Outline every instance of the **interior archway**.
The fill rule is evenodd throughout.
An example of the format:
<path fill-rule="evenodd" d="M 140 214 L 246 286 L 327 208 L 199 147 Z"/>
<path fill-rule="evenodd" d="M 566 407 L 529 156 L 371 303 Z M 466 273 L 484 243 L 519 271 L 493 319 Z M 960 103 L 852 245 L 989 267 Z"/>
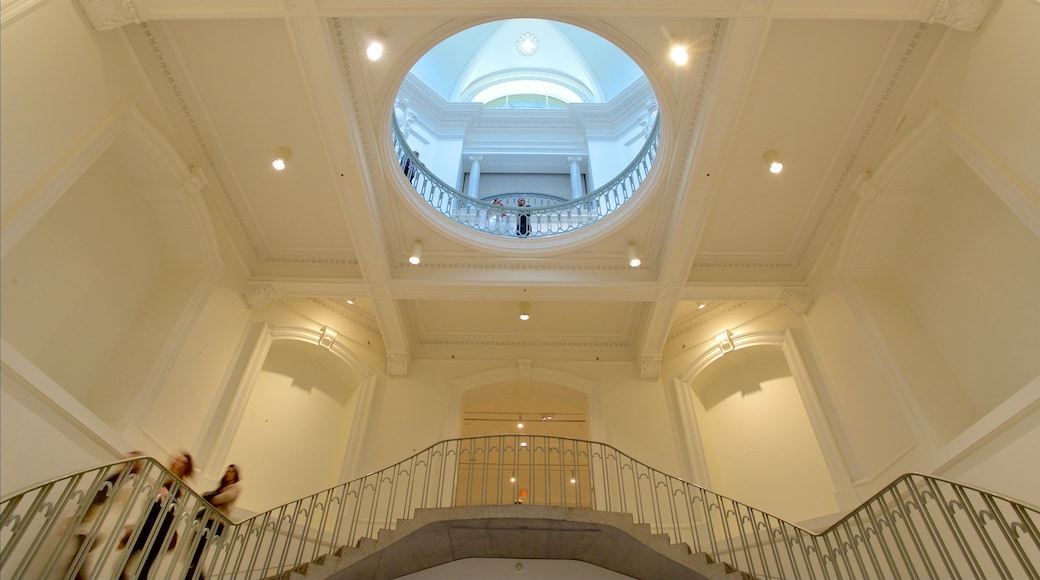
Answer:
<path fill-rule="evenodd" d="M 792 370 L 780 345 L 761 344 L 738 348 L 704 366 L 690 380 L 700 438 L 713 489 L 724 495 L 792 521 L 829 515 L 838 511 L 835 483 Z M 770 486 L 761 485 L 762 480 L 769 480 Z"/>
<path fill-rule="evenodd" d="M 358 404 L 361 378 L 355 369 L 334 352 L 308 341 L 295 339 L 273 340 L 253 384 L 227 454 L 227 462 L 242 466 L 248 475 L 266 483 L 253 490 L 246 486 L 250 503 L 257 505 L 275 505 L 340 484 L 341 462 L 329 459 L 345 457 Z"/>

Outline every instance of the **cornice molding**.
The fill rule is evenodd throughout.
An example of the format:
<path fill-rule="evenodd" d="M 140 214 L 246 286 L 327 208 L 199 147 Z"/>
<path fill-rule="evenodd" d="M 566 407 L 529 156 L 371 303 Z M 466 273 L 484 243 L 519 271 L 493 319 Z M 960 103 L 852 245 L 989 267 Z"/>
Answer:
<path fill-rule="evenodd" d="M 583 348 L 595 348 L 628 349 L 633 345 L 627 341 L 599 341 L 591 337 L 584 339 L 562 339 L 554 340 L 519 338 L 511 339 L 440 339 L 422 338 L 416 341 L 416 345 L 427 346 L 463 346 L 486 347 L 545 347 L 562 348 L 566 347 Z"/>
<path fill-rule="evenodd" d="M 800 267 L 804 260 L 845 185 L 847 180 L 876 124 L 895 89 L 927 26 L 926 24 L 919 24 L 911 31 L 905 29 L 910 25 L 901 26 L 902 30 L 897 34 L 900 38 L 909 34 L 905 47 L 898 56 L 893 52 L 885 66 L 891 72 L 888 76 L 888 80 L 875 102 L 874 108 L 866 122 L 862 124 L 859 137 L 844 156 L 845 160 L 816 220 L 797 252 L 794 261 L 796 267 Z"/>
<path fill-rule="evenodd" d="M 860 124 L 859 134 L 854 142 L 847 142 L 842 146 L 845 153 L 837 157 L 842 162 L 832 169 L 836 174 L 813 222 L 806 232 L 798 237 L 801 242 L 791 256 L 777 257 L 774 262 L 763 258 L 755 259 L 750 257 L 737 261 L 720 257 L 716 259 L 703 255 L 693 264 L 696 269 L 742 269 L 746 270 L 777 269 L 791 270 L 800 268 L 835 206 L 864 148 L 916 49 L 924 32 L 928 27 L 927 23 L 919 23 L 911 30 L 912 23 L 905 23 L 891 43 L 896 47 L 898 42 L 904 42 L 902 51 L 892 50 L 884 67 L 889 73 L 883 87 L 874 87 L 874 106 L 867 119 Z M 862 104 L 867 107 L 868 100 Z"/>
<path fill-rule="evenodd" d="M 164 24 L 158 21 L 154 26 L 142 20 L 139 24 L 145 40 L 183 116 L 191 135 L 204 158 L 213 177 L 213 183 L 219 190 L 225 204 L 254 259 L 261 264 L 286 264 L 351 266 L 358 265 L 357 259 L 345 256 L 299 255 L 270 252 L 250 227 L 247 217 L 248 210 L 241 207 L 238 201 L 240 195 L 235 191 L 224 170 L 224 164 L 210 143 L 211 130 L 199 120 L 206 118 L 201 106 L 192 96 L 195 92 L 181 85 L 192 85 L 180 61 L 176 47 L 170 39 Z M 98 0 L 80 0 L 84 2 Z"/>
<path fill-rule="evenodd" d="M 725 308 L 721 308 L 713 310 L 707 315 L 697 317 L 693 320 L 677 329 L 668 336 L 668 341 L 687 333 L 698 327 L 715 320 L 744 306 L 748 302 L 744 301 L 739 301 L 728 304 Z"/>
<path fill-rule="evenodd" d="M 354 324 L 377 335 L 381 334 L 378 328 L 370 321 L 361 318 L 346 310 L 342 309 L 327 301 L 320 298 L 311 297 L 307 299 L 315 304 L 332 312 Z"/>

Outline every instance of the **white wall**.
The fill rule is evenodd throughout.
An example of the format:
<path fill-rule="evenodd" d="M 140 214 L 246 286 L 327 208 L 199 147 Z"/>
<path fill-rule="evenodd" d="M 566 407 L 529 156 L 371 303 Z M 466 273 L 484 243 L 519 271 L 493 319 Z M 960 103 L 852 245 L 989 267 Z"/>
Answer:
<path fill-rule="evenodd" d="M 92 438 L 89 429 L 76 423 L 67 413 L 55 408 L 53 403 L 19 378 L 5 367 L 0 375 L 0 454 L 3 459 L 3 467 L 0 471 L 0 496 L 4 496 L 53 478 L 99 465 L 116 459 L 118 453 L 103 441 Z"/>
<path fill-rule="evenodd" d="M 980 417 L 1040 374 L 1040 362 L 1034 342 L 1040 325 L 1040 301 L 1036 300 L 1040 286 L 1040 241 L 982 182 L 964 163 L 958 163 L 938 182 L 925 205 L 921 207 L 898 257 L 895 276 L 900 289 L 926 334 L 950 369 L 965 398 Z"/>
<path fill-rule="evenodd" d="M 244 476 L 257 483 L 249 486 L 244 480 L 241 505 L 255 511 L 264 511 L 333 486 L 337 484 L 357 399 L 357 376 L 331 353 L 318 345 L 290 340 L 277 340 L 272 344 L 252 391 L 228 454 L 227 462 L 242 466 Z"/>
<path fill-rule="evenodd" d="M 695 380 L 692 385 L 697 395 L 698 419 L 714 491 L 789 521 L 798 522 L 832 514 L 837 511 L 834 486 L 798 389 L 781 349 L 773 346 L 761 346 L 734 351 L 712 364 L 727 365 L 727 357 L 742 357 L 739 366 L 726 366 L 726 370 L 704 382 Z"/>
<path fill-rule="evenodd" d="M 136 196 L 114 158 L 105 155 L 85 173 L 3 259 L 6 287 L 0 298 L 3 310 L 2 331 L 6 339 L 89 407 L 102 372 L 120 346 L 161 275 L 162 243 L 155 236 L 156 226 L 143 201 Z M 158 341 L 172 330 L 170 324 L 159 326 Z"/>

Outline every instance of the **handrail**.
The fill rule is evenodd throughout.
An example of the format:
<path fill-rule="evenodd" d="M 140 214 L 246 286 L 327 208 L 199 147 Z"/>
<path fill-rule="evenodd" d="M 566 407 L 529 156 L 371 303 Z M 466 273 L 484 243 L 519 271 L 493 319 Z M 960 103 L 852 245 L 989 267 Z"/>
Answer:
<path fill-rule="evenodd" d="M 397 526 L 398 520 L 412 518 L 416 509 L 525 503 L 631 514 L 635 523 L 649 525 L 652 530 L 760 579 L 1040 578 L 1040 512 L 1035 507 L 945 479 L 914 473 L 903 475 L 828 529 L 815 533 L 717 493 L 655 470 L 606 444 L 559 437 L 502 435 L 445 440 L 430 446 L 401 462 L 228 526 L 205 544 L 203 562 L 209 578 L 269 578 Z M 4 499 L 0 505 L 0 578 L 74 577 L 75 567 L 61 568 L 64 562 L 90 562 L 95 576 L 102 570 L 122 568 L 128 558 L 105 529 L 120 529 L 132 505 L 151 502 L 157 482 L 170 474 L 153 460 L 147 460 L 138 473 L 128 474 L 108 490 L 109 497 L 125 486 L 134 500 L 121 505 L 111 500 L 102 505 L 107 512 L 89 517 L 90 502 L 108 473 L 124 471 L 108 465 L 68 476 Z M 188 554 L 193 554 L 204 531 L 192 514 L 205 507 L 200 497 L 188 491 L 163 506 L 175 510 L 180 541 L 154 577 L 183 578 Z M 152 532 L 147 541 L 166 546 L 171 541 Z M 88 541 L 76 542 L 72 530 L 84 531 Z M 88 547 L 104 543 L 92 558 Z"/>
<path fill-rule="evenodd" d="M 408 145 L 396 119 L 392 117 L 392 133 L 395 156 L 405 175 L 420 197 L 433 209 L 466 227 L 485 233 L 502 237 L 548 237 L 571 232 L 591 224 L 613 212 L 630 199 L 648 176 L 657 154 L 660 134 L 660 118 L 656 117 L 644 144 L 631 162 L 611 181 L 582 197 L 553 204 L 521 208 L 507 205 L 499 206 L 484 200 L 471 197 L 457 190 L 433 174 L 415 155 Z M 523 217 L 528 223 L 526 231 L 519 225 Z M 500 197 L 522 197 L 514 192 Z"/>

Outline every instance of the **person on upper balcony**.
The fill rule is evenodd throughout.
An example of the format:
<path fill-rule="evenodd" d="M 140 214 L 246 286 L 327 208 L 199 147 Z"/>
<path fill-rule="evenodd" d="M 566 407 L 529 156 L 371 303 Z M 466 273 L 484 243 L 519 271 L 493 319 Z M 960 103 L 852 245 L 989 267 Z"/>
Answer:
<path fill-rule="evenodd" d="M 516 229 L 518 237 L 528 237 L 530 234 L 530 211 L 521 210 L 517 216 L 517 224 Z M 517 202 L 518 207 L 523 208 L 528 207 L 524 199 L 520 197 Z"/>

